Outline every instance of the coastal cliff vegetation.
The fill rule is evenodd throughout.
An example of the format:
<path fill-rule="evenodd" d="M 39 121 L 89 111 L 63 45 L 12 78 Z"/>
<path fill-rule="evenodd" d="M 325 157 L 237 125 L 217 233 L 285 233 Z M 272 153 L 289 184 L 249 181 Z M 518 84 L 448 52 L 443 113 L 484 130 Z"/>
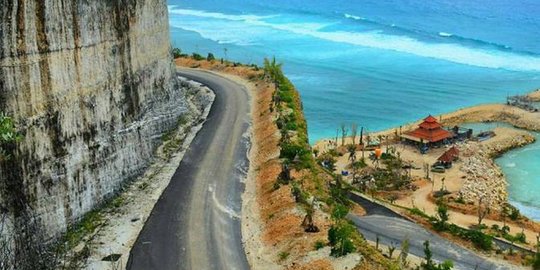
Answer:
<path fill-rule="evenodd" d="M 274 59 L 265 59 L 262 67 L 253 64 L 249 65 L 228 61 L 222 58 L 213 60 L 211 56 L 204 60 L 182 53 L 178 48 L 176 63 L 179 66 L 204 69 L 231 75 L 247 81 L 254 90 L 253 130 L 252 141 L 253 145 L 251 163 L 254 168 L 255 204 L 244 205 L 243 216 L 243 232 L 246 243 L 246 250 L 251 265 L 255 268 L 273 269 L 277 266 L 285 266 L 289 269 L 341 269 L 345 267 L 352 269 L 399 269 L 399 263 L 396 258 L 390 259 L 386 257 L 377 249 L 368 243 L 347 218 L 348 214 L 359 209 L 348 200 L 349 185 L 343 182 L 341 178 L 319 164 L 308 142 L 308 130 L 299 93 L 283 73 L 281 64 Z M 247 214 L 257 212 L 257 221 Z M 247 183 L 246 193 L 250 193 L 250 183 Z M 252 227 L 260 226 L 260 233 Z M 252 198 L 243 198 L 249 202 Z"/>
<path fill-rule="evenodd" d="M 327 243 L 330 247 L 330 255 L 337 257 L 344 256 L 353 252 L 358 252 L 365 257 L 364 264 L 374 263 L 379 267 L 387 269 L 397 268 L 397 263 L 387 259 L 367 244 L 356 228 L 346 217 L 352 207 L 348 197 L 349 186 L 344 183 L 339 176 L 319 165 L 315 159 L 308 141 L 308 133 L 307 124 L 303 115 L 300 96 L 292 84 L 282 72 L 282 65 L 276 62 L 275 58 L 271 60 L 265 59 L 264 64 L 265 79 L 270 81 L 274 84 L 276 89 L 270 109 L 277 111 L 276 125 L 281 134 L 280 145 L 280 155 L 282 166 L 279 176 L 274 185 L 274 189 L 279 189 L 283 185 L 290 185 L 295 200 L 306 213 L 302 223 L 306 232 L 318 232 L 319 228 L 313 222 L 313 215 L 317 205 L 319 210 L 329 213 L 332 221 L 327 232 Z M 291 176 L 291 170 L 295 170 L 296 177 Z"/>

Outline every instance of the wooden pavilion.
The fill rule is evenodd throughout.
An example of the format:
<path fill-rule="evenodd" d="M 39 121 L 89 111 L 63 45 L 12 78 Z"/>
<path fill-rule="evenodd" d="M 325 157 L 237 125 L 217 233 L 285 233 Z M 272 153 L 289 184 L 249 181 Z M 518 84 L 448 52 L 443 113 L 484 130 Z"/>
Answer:
<path fill-rule="evenodd" d="M 434 117 L 430 115 L 423 120 L 423 122 L 415 130 L 402 134 L 401 138 L 407 141 L 418 143 L 429 146 L 434 145 L 442 144 L 446 140 L 453 137 L 452 133 L 447 130 L 443 129 L 441 124 L 437 121 L 438 120 Z"/>
<path fill-rule="evenodd" d="M 459 150 L 454 146 L 453 146 L 442 154 L 437 160 L 436 166 L 437 165 L 441 165 L 445 167 L 445 168 L 449 168 L 452 167 L 452 163 L 459 159 Z"/>

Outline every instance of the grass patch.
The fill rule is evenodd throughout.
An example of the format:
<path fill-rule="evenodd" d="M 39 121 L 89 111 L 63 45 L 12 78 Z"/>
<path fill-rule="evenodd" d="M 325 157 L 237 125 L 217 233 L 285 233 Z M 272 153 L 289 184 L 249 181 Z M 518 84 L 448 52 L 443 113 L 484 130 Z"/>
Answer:
<path fill-rule="evenodd" d="M 278 254 L 279 258 L 280 261 L 284 261 L 285 260 L 289 257 L 290 253 L 285 251 L 283 251 Z"/>
<path fill-rule="evenodd" d="M 315 242 L 314 246 L 315 250 L 318 250 L 324 248 L 326 245 L 324 241 L 320 240 L 319 240 Z"/>

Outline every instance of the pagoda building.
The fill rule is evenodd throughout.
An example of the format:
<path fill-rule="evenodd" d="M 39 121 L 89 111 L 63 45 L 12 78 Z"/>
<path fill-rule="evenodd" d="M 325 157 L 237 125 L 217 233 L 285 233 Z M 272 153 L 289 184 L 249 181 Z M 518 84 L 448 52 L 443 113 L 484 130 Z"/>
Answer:
<path fill-rule="evenodd" d="M 407 132 L 401 135 L 401 138 L 405 139 L 406 141 L 410 141 L 430 145 L 434 145 L 444 143 L 444 141 L 448 139 L 453 137 L 453 134 L 447 130 L 443 129 L 442 125 L 438 122 L 436 118 L 430 115 L 423 120 L 423 121 L 415 130 Z"/>

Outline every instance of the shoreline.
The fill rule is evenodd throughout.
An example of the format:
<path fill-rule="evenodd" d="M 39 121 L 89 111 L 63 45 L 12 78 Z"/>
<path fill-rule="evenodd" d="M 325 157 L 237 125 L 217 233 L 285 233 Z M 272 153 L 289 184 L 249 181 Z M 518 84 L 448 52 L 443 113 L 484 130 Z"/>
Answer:
<path fill-rule="evenodd" d="M 175 63 L 181 66 L 200 69 L 210 72 L 217 72 L 239 82 L 251 91 L 251 126 L 248 131 L 251 145 L 248 155 L 249 167 L 245 182 L 245 188 L 242 198 L 241 222 L 242 226 L 242 240 L 249 264 L 255 269 L 307 269 L 311 267 L 321 266 L 339 269 L 368 262 L 385 263 L 384 259 L 370 254 L 371 246 L 359 246 L 359 253 L 353 253 L 348 256 L 337 258 L 329 257 L 330 249 L 329 245 L 314 251 L 314 245 L 318 242 L 324 243 L 327 237 L 325 232 L 330 228 L 329 215 L 322 209 L 317 208 L 314 219 L 321 232 L 313 234 L 306 234 L 300 225 L 305 214 L 305 209 L 294 200 L 291 185 L 280 185 L 276 187 L 276 181 L 281 170 L 280 155 L 280 131 L 275 121 L 280 117 L 272 107 L 275 87 L 262 78 L 260 69 L 255 66 L 244 66 L 233 63 L 220 63 L 216 61 L 199 61 L 188 58 L 178 58 Z M 498 119 L 500 115 L 492 113 L 501 110 L 500 104 L 489 104 L 479 109 L 475 107 L 461 109 L 465 111 L 447 114 L 449 120 L 455 121 L 464 114 L 469 119 L 476 119 L 470 115 L 484 115 L 491 113 L 487 119 Z M 291 170 L 292 179 L 302 179 L 316 176 L 304 171 Z M 317 190 L 317 181 L 303 187 L 307 191 Z M 289 136 L 295 138 L 300 134 L 296 131 L 289 131 Z M 287 115 L 295 111 L 291 109 L 280 112 Z M 361 213 L 360 207 L 355 207 L 354 213 Z M 394 128 L 381 132 L 394 133 Z M 365 255 L 365 260 L 358 260 Z M 512 233 L 516 230 L 514 225 Z M 528 236 L 529 240 L 534 238 Z"/>
<path fill-rule="evenodd" d="M 496 136 L 484 142 L 474 144 L 465 143 L 459 147 L 471 148 L 467 162 L 475 161 L 469 166 L 463 163 L 464 171 L 456 174 L 455 178 L 459 178 L 458 183 L 454 183 L 454 192 L 461 192 L 465 189 L 470 191 L 468 197 L 464 196 L 466 200 L 474 204 L 470 207 L 476 207 L 475 198 L 480 194 L 494 194 L 498 203 L 511 203 L 515 200 L 509 199 L 508 192 L 509 180 L 495 160 L 509 151 L 520 148 L 535 142 L 535 138 L 531 132 L 540 132 L 540 113 L 527 111 L 516 107 L 504 104 L 482 104 L 457 110 L 449 113 L 436 116 L 443 126 L 451 126 L 469 123 L 498 122 L 506 123 L 512 126 L 508 128 L 504 127 L 499 127 L 495 129 Z M 435 214 L 434 202 L 417 202 L 423 200 L 422 196 L 427 196 L 429 189 L 419 196 L 413 193 L 399 202 L 410 207 L 412 202 L 412 207 L 427 208 Z M 534 241 L 540 223 L 525 216 L 525 220 L 520 220 L 523 227 L 529 228 L 526 233 L 529 244 Z M 466 213 L 459 210 L 451 209 L 455 216 L 459 217 L 461 223 L 471 225 L 476 221 L 477 217 L 471 214 L 470 208 Z M 320 140 L 312 144 L 313 149 L 317 149 L 321 153 L 333 149 L 328 142 L 336 140 L 334 138 Z M 372 137 L 394 135 L 399 127 L 392 128 L 368 134 Z M 401 126 L 402 131 L 411 130 L 421 122 L 417 121 Z M 540 90 L 536 90 L 528 94 L 533 101 L 540 101 Z M 489 224 L 495 222 L 498 217 L 491 215 L 494 220 L 487 220 Z M 346 137 L 345 145 L 351 143 L 351 137 Z M 440 183 L 441 176 L 438 176 L 436 183 Z M 338 137 L 338 145 L 341 145 L 341 137 Z M 519 230 L 519 226 L 515 226 L 512 231 Z M 441 184 L 429 184 L 429 186 L 436 185 L 438 188 Z M 485 180 L 479 182 L 478 177 Z M 482 154 L 475 154 L 479 150 Z M 483 177 L 481 173 L 488 173 Z M 340 164 L 343 169 L 345 164 Z M 340 162 L 338 157 L 338 168 Z"/>

